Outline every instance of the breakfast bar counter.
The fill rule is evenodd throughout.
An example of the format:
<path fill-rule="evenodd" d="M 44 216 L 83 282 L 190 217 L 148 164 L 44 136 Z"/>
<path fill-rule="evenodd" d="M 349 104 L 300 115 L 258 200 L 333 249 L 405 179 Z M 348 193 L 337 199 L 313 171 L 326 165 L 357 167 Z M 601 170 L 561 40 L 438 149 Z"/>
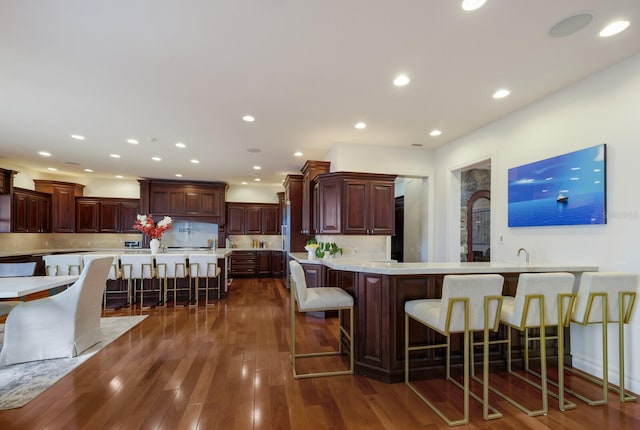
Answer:
<path fill-rule="evenodd" d="M 355 299 L 355 372 L 388 383 L 403 381 L 404 374 L 404 303 L 409 300 L 440 297 L 443 277 L 448 274 L 471 274 L 494 273 L 502 275 L 505 280 L 503 294 L 514 296 L 519 274 L 535 272 L 571 272 L 578 278 L 582 272 L 599 270 L 597 266 L 568 264 L 538 263 L 521 264 L 508 262 L 440 263 L 402 263 L 386 261 L 370 261 L 342 258 L 315 260 L 307 260 L 307 253 L 293 253 L 289 255 L 301 263 L 308 277 L 314 275 L 317 286 L 338 286 L 350 293 Z M 422 374 L 428 377 L 438 375 L 444 367 L 444 355 L 442 350 L 430 350 L 425 354 L 411 359 L 412 374 Z M 432 332 L 428 332 L 417 325 L 411 328 L 411 342 L 434 343 L 439 342 L 440 337 Z M 491 365 L 503 368 L 506 355 L 503 345 L 493 345 L 490 354 Z M 454 336 L 452 342 L 452 367 L 460 366 L 461 340 Z M 518 359 L 522 344 L 513 334 L 514 359 Z M 565 337 L 565 362 L 571 364 L 571 359 L 568 336 Z M 502 328 L 493 337 L 506 338 L 506 330 Z"/>

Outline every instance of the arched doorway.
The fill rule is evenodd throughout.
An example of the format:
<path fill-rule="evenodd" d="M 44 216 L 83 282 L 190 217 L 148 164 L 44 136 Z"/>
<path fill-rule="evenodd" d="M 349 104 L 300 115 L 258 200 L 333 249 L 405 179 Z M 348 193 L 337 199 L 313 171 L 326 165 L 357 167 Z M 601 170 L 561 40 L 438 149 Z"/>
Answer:
<path fill-rule="evenodd" d="M 467 262 L 480 261 L 490 261 L 490 190 L 478 190 L 471 195 L 467 202 Z"/>

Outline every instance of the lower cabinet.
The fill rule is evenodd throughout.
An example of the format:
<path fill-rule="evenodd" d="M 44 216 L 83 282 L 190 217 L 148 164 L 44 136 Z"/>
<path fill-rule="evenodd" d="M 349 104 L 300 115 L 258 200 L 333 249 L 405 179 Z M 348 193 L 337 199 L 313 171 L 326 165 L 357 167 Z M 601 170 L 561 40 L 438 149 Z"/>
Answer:
<path fill-rule="evenodd" d="M 255 276 L 257 272 L 257 256 L 255 251 L 233 251 L 230 258 L 230 272 L 232 276 Z"/>
<path fill-rule="evenodd" d="M 230 258 L 230 272 L 231 276 L 241 277 L 262 276 L 270 276 L 279 277 L 283 275 L 283 251 L 262 250 L 260 251 L 233 251 Z"/>

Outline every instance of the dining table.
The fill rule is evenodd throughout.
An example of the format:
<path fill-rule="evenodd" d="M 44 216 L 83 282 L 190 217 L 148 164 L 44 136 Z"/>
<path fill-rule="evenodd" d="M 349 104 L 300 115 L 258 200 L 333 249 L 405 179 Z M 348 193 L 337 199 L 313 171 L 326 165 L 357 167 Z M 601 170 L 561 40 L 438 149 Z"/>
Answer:
<path fill-rule="evenodd" d="M 66 275 L 62 276 L 37 276 L 15 277 L 6 277 L 0 278 L 0 301 L 14 300 L 27 301 L 49 296 L 58 292 L 57 290 L 72 284 L 79 279 L 79 275 Z"/>

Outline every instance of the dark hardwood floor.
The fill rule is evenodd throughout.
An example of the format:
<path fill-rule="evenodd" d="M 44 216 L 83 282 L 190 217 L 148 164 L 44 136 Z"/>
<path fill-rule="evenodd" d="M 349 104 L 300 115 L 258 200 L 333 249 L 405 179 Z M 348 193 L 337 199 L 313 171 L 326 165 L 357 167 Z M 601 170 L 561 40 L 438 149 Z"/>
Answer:
<path fill-rule="evenodd" d="M 23 408 L 0 412 L 0 429 L 373 429 L 444 429 L 448 427 L 403 384 L 388 385 L 360 376 L 344 376 L 293 381 L 289 360 L 289 295 L 281 280 L 273 279 L 234 280 L 229 296 L 214 307 L 193 309 L 168 307 L 144 311 L 133 309 L 111 312 L 107 315 L 148 314 L 149 318 L 108 346 Z M 608 407 L 591 407 L 578 401 L 578 409 L 560 412 L 555 401 L 550 400 L 550 413 L 543 417 L 529 417 L 494 396 L 491 401 L 505 416 L 499 420 L 484 422 L 480 406 L 471 401 L 471 424 L 460 428 L 484 429 L 640 429 L 640 403 L 620 404 L 613 392 Z M 337 317 L 324 322 L 317 318 L 298 315 L 300 323 L 305 327 L 298 332 L 298 348 L 322 346 L 336 341 Z M 423 384 L 446 404 L 458 399 L 460 394 L 438 379 Z M 504 389 L 514 386 L 513 381 L 491 374 L 492 382 Z M 536 393 L 522 388 L 517 395 L 531 398 Z"/>

